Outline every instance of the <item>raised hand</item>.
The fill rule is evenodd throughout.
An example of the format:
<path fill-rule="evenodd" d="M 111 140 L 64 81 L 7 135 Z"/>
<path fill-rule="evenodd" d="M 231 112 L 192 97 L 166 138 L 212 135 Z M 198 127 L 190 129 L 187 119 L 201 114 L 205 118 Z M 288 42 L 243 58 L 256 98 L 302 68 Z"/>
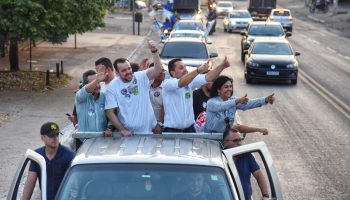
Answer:
<path fill-rule="evenodd" d="M 201 66 L 197 69 L 198 74 L 199 73 L 203 73 L 209 71 L 210 63 L 209 65 L 210 61 L 211 60 L 207 60 L 207 62 L 206 62 Z"/>
<path fill-rule="evenodd" d="M 249 100 L 247 96 L 247 94 L 243 95 L 245 96 L 236 99 L 236 104 L 246 104 Z"/>
<path fill-rule="evenodd" d="M 148 48 L 152 51 L 156 51 L 157 50 L 157 46 L 156 42 L 152 40 L 148 40 Z"/>
<path fill-rule="evenodd" d="M 265 102 L 268 103 L 273 104 L 275 99 L 274 97 L 274 93 L 272 93 L 272 94 L 268 96 L 265 98 Z"/>
<path fill-rule="evenodd" d="M 221 64 L 224 68 L 228 68 L 230 65 L 230 64 L 228 60 L 226 55 L 225 58 Z"/>

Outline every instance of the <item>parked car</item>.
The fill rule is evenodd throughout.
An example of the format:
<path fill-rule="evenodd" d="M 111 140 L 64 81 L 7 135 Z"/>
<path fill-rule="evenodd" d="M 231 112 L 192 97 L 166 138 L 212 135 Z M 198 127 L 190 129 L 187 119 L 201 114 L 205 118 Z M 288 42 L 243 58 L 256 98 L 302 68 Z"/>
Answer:
<path fill-rule="evenodd" d="M 293 50 L 290 44 L 287 39 L 265 38 L 260 38 L 254 40 L 254 41 L 249 49 L 246 53 L 246 58 L 244 75 L 247 83 L 251 83 L 253 79 L 266 80 L 290 80 L 293 85 L 297 84 L 298 76 L 298 62 L 296 58 L 300 53 Z"/>
<path fill-rule="evenodd" d="M 241 59 L 243 63 L 244 61 L 245 56 L 244 54 L 244 50 L 248 50 L 251 44 L 255 38 L 264 37 L 283 38 L 288 37 L 292 35 L 290 32 L 285 32 L 282 27 L 280 23 L 276 22 L 250 22 L 246 31 L 241 31 L 241 35 L 243 36 L 241 40 Z"/>
<path fill-rule="evenodd" d="M 240 30 L 247 29 L 249 23 L 253 21 L 253 20 L 248 10 L 234 10 L 231 12 L 224 18 L 223 23 L 224 31 L 226 32 L 230 32 L 236 30 Z"/>
<path fill-rule="evenodd" d="M 171 59 L 176 58 L 181 58 L 189 71 L 195 70 L 198 67 L 205 63 L 209 58 L 213 58 L 218 56 L 218 54 L 214 52 L 209 53 L 208 48 L 206 44 L 203 40 L 196 38 L 174 38 L 165 42 L 161 52 L 160 56 L 162 63 L 166 66 Z"/>
<path fill-rule="evenodd" d="M 137 0 L 136 2 L 135 0 L 135 7 L 138 9 L 142 9 L 147 7 L 145 2 Z"/>
<path fill-rule="evenodd" d="M 289 9 L 272 9 L 272 10 L 267 20 L 268 21 L 278 22 L 281 23 L 282 27 L 288 31 L 292 32 L 293 28 L 293 18 Z"/>
<path fill-rule="evenodd" d="M 216 11 L 217 15 L 221 16 L 225 16 L 229 13 L 233 11 L 233 3 L 230 1 L 218 1 L 217 5 L 216 6 Z"/>
<path fill-rule="evenodd" d="M 58 191 L 55 199 L 60 200 L 72 199 L 99 200 L 152 200 L 171 200 L 178 199 L 178 195 L 187 192 L 193 180 L 193 185 L 196 192 L 200 192 L 203 199 L 222 200 L 245 199 L 240 178 L 232 157 L 248 153 L 254 153 L 254 157 L 259 157 L 263 160 L 261 168 L 266 171 L 269 191 L 271 191 L 271 198 L 281 200 L 283 199 L 279 181 L 271 156 L 264 142 L 259 142 L 223 150 L 219 142 L 213 139 L 201 138 L 197 134 L 173 134 L 173 136 L 161 135 L 136 135 L 132 137 L 106 138 L 99 137 L 87 139 L 80 148 L 68 169 Z M 26 166 L 30 161 L 37 163 L 41 171 L 41 189 L 35 190 L 38 199 L 46 200 L 46 190 L 48 186 L 46 180 L 45 160 L 40 154 L 28 149 L 22 163 L 19 167 L 8 195 L 6 199 L 21 199 L 21 189 L 23 174 L 27 174 Z M 194 179 L 199 176 L 201 181 Z"/>

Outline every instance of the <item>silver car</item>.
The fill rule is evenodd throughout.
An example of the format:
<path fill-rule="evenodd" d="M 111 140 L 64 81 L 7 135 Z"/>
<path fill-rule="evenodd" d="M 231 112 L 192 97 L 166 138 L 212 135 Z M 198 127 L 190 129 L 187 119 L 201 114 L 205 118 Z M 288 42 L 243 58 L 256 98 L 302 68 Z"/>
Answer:
<path fill-rule="evenodd" d="M 260 156 L 266 169 L 272 199 L 283 199 L 277 174 L 265 143 L 259 142 L 230 149 L 222 150 L 220 143 L 216 140 L 201 138 L 200 132 L 195 134 L 167 135 L 156 135 L 150 134 L 127 137 L 104 138 L 100 137 L 87 139 L 80 148 L 67 171 L 58 191 L 55 199 L 60 200 L 148 200 L 172 200 L 183 199 L 178 197 L 190 189 L 200 193 L 204 199 L 217 200 L 245 199 L 241 182 L 233 158 L 242 154 L 256 152 L 253 156 Z M 31 150 L 28 150 L 23 161 L 18 170 L 7 199 L 21 199 L 20 178 L 26 172 L 25 167 L 30 161 L 38 163 L 41 171 L 41 190 L 37 189 L 38 195 L 36 199 L 46 200 L 46 188 L 50 187 L 46 182 L 45 159 L 39 154 Z"/>
<path fill-rule="evenodd" d="M 230 32 L 236 30 L 242 30 L 247 29 L 249 23 L 253 21 L 253 20 L 248 10 L 234 10 L 228 14 L 224 19 L 223 21 L 224 31 L 226 32 Z"/>
<path fill-rule="evenodd" d="M 267 20 L 268 21 L 277 22 L 281 23 L 282 27 L 287 30 L 287 31 L 292 32 L 293 28 L 293 18 L 289 9 L 272 9 L 270 15 Z"/>
<path fill-rule="evenodd" d="M 218 1 L 216 8 L 216 11 L 217 15 L 221 16 L 225 16 L 229 13 L 233 11 L 233 3 L 230 1 Z"/>

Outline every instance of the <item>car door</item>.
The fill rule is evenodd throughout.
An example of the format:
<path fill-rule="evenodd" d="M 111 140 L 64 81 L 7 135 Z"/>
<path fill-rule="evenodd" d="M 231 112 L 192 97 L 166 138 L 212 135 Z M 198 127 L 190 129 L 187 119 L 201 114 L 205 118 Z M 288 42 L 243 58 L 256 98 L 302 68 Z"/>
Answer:
<path fill-rule="evenodd" d="M 44 157 L 32 150 L 28 149 L 25 154 L 25 155 L 17 169 L 16 173 L 13 179 L 10 189 L 8 193 L 7 200 L 14 200 L 21 199 L 25 182 L 28 171 L 28 166 L 29 168 L 30 163 L 29 161 L 37 163 L 39 165 L 41 173 L 41 187 L 36 191 L 40 191 L 36 196 L 34 191 L 34 198 L 32 195 L 32 199 L 37 199 L 46 200 L 46 163 Z"/>
<path fill-rule="evenodd" d="M 282 193 L 279 180 L 270 154 L 265 143 L 263 142 L 258 142 L 256 143 L 248 144 L 233 148 L 223 150 L 224 155 L 227 159 L 232 175 L 239 193 L 240 199 L 245 200 L 244 195 L 237 169 L 235 165 L 233 160 L 233 156 L 236 156 L 247 153 L 256 153 L 260 155 L 262 162 L 264 166 L 259 166 L 267 171 L 265 177 L 268 182 L 271 197 L 270 198 L 279 200 L 283 199 Z"/>

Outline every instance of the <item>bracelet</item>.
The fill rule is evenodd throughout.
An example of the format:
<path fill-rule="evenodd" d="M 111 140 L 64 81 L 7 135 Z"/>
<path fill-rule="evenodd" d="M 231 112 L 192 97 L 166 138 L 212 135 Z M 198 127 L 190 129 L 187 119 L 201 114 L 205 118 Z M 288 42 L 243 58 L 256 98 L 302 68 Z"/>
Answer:
<path fill-rule="evenodd" d="M 196 71 L 199 75 L 200 73 L 198 69 L 197 67 Z"/>
<path fill-rule="evenodd" d="M 269 198 L 269 194 L 265 193 L 261 195 L 264 196 L 262 197 Z"/>
<path fill-rule="evenodd" d="M 154 51 L 151 50 L 152 53 L 156 53 L 158 50 L 159 49 L 155 49 Z"/>

